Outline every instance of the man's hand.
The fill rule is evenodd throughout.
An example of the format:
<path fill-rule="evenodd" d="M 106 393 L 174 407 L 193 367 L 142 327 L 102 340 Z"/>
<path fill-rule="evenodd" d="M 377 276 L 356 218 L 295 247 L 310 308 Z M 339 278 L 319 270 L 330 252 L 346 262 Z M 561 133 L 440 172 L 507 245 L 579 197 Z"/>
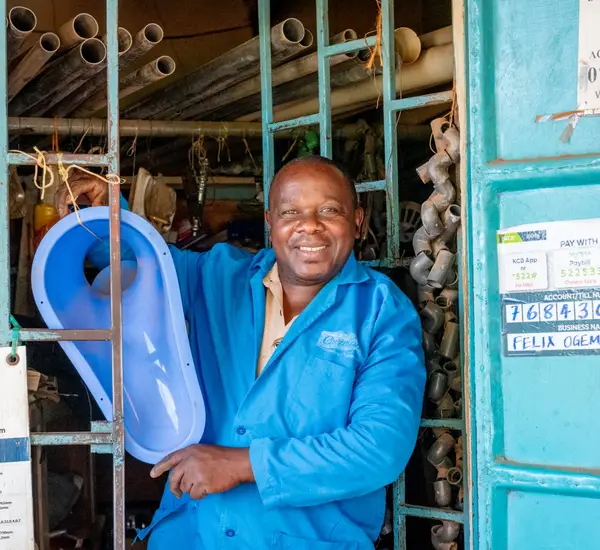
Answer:
<path fill-rule="evenodd" d="M 254 477 L 250 461 L 248 448 L 231 448 L 212 445 L 195 444 L 170 454 L 153 467 L 150 473 L 151 477 L 155 478 L 172 469 L 170 480 L 170 490 L 179 499 L 183 493 L 189 493 L 192 499 L 200 499 L 209 494 L 227 491 L 245 482 L 254 482 Z"/>

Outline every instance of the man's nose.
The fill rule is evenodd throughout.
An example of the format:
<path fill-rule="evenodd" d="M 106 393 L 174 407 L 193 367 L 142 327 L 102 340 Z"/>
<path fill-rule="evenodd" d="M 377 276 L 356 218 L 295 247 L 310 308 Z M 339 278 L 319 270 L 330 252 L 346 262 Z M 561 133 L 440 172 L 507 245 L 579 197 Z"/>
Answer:
<path fill-rule="evenodd" d="M 296 227 L 296 231 L 301 232 L 312 234 L 322 231 L 324 227 L 316 212 L 312 212 L 308 213 L 305 213 L 299 221 Z"/>

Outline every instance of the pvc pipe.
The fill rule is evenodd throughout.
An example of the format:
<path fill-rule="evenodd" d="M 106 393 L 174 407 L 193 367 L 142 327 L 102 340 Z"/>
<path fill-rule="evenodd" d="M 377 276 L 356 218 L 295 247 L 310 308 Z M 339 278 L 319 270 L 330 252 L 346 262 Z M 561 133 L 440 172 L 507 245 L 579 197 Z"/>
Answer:
<path fill-rule="evenodd" d="M 420 313 L 423 329 L 434 336 L 442 328 L 444 321 L 444 315 L 442 310 L 432 302 L 427 302 Z"/>
<path fill-rule="evenodd" d="M 61 41 L 60 52 L 65 51 L 76 45 L 85 41 L 96 37 L 99 31 L 99 26 L 97 20 L 91 15 L 87 13 L 81 13 L 76 16 L 65 23 L 60 27 L 57 33 Z"/>
<path fill-rule="evenodd" d="M 449 310 L 445 310 L 444 315 L 445 319 L 445 323 L 453 322 L 457 322 L 457 317 L 455 313 L 452 309 L 447 309 Z"/>
<path fill-rule="evenodd" d="M 91 70 L 79 80 L 73 82 L 54 94 L 52 100 L 45 109 L 34 110 L 30 116 L 38 116 L 50 112 L 56 117 L 62 116 L 65 111 L 69 112 L 74 108 L 74 104 L 69 97 L 75 92 L 76 94 L 97 76 L 104 77 L 104 83 L 106 80 L 106 71 L 102 70 L 106 67 L 106 57 L 99 67 L 97 66 Z M 118 52 L 119 58 L 129 52 L 133 45 L 133 39 L 130 32 L 126 29 L 118 26 L 117 30 Z M 104 46 L 107 47 L 107 35 L 103 39 Z M 66 107 L 65 109 L 61 105 Z"/>
<path fill-rule="evenodd" d="M 8 79 L 7 92 L 8 103 L 31 81 L 58 50 L 60 46 L 60 39 L 55 33 L 49 32 L 43 34 L 37 42 L 33 45 L 11 73 Z"/>
<path fill-rule="evenodd" d="M 439 237 L 440 241 L 446 244 L 454 237 L 461 222 L 461 213 L 460 206 L 455 204 L 451 204 L 442 215 L 442 221 L 444 225 L 444 229 L 442 233 Z"/>
<path fill-rule="evenodd" d="M 396 53 L 400 56 L 403 66 L 410 65 L 416 61 L 421 53 L 422 45 L 418 35 L 411 29 L 404 26 L 394 30 L 394 40 Z"/>
<path fill-rule="evenodd" d="M 447 26 L 428 33 L 423 34 L 419 36 L 420 41 L 423 49 L 449 44 L 453 44 L 453 35 L 452 26 Z"/>
<path fill-rule="evenodd" d="M 409 270 L 412 277 L 419 285 L 423 286 L 427 285 L 427 280 L 429 271 L 433 265 L 433 261 L 429 258 L 425 252 L 421 252 L 420 254 L 416 256 L 412 262 L 411 262 Z"/>
<path fill-rule="evenodd" d="M 121 99 L 136 92 L 145 87 L 173 74 L 176 68 L 176 62 L 169 56 L 161 56 L 135 71 L 121 78 L 119 82 L 119 98 Z M 76 117 L 86 117 L 99 110 L 104 108 L 107 103 L 107 94 L 105 89 L 102 89 L 80 105 L 72 114 Z"/>
<path fill-rule="evenodd" d="M 19 56 L 24 42 L 31 34 L 37 26 L 37 19 L 35 13 L 29 8 L 22 6 L 16 6 L 10 9 L 7 19 L 7 34 L 6 38 L 7 42 L 7 59 L 8 64 Z"/>
<path fill-rule="evenodd" d="M 445 281 L 445 285 L 447 289 L 453 290 L 457 290 L 458 288 L 458 273 L 454 268 L 449 271 L 447 280 Z"/>
<path fill-rule="evenodd" d="M 430 376 L 435 372 L 438 371 L 443 371 L 439 362 L 439 358 L 435 357 L 426 362 L 426 367 L 427 375 Z"/>
<path fill-rule="evenodd" d="M 432 253 L 434 258 L 438 258 L 437 257 L 441 251 L 448 250 L 448 245 L 444 242 L 443 242 L 439 237 L 431 241 Z"/>
<path fill-rule="evenodd" d="M 451 322 L 453 323 L 446 323 L 445 329 L 443 335 L 440 345 L 439 352 L 441 356 L 451 359 L 455 357 L 458 351 L 460 328 L 459 324 Z"/>
<path fill-rule="evenodd" d="M 452 304 L 447 297 L 441 294 L 440 295 L 436 297 L 434 301 L 436 305 L 437 305 L 443 310 L 446 312 L 448 310 L 452 307 Z"/>
<path fill-rule="evenodd" d="M 358 38 L 358 34 L 352 29 L 346 29 L 331 37 L 329 41 L 330 45 L 336 45 L 334 44 L 344 43 L 348 41 L 356 40 Z"/>
<path fill-rule="evenodd" d="M 396 87 L 399 93 L 406 94 L 423 89 L 441 85 L 452 81 L 454 74 L 453 46 L 450 44 L 426 49 L 415 63 L 399 68 L 396 73 Z M 349 89 L 339 89 L 331 92 L 331 109 L 345 108 L 369 101 L 375 103 L 383 88 L 383 78 L 381 76 L 361 83 Z M 315 113 L 319 111 L 319 103 L 318 98 L 313 98 L 294 105 L 282 105 L 274 110 L 274 121 L 287 120 Z"/>
<path fill-rule="evenodd" d="M 257 36 L 203 65 L 197 70 L 158 92 L 125 112 L 125 118 L 147 118 L 151 117 L 165 119 L 200 101 L 260 72 L 260 52 L 259 37 Z M 272 61 L 274 65 L 279 54 L 283 55 L 281 62 L 294 51 L 294 46 L 303 39 L 305 32 L 303 24 L 297 19 L 289 18 L 272 27 L 270 36 L 271 40 Z"/>
<path fill-rule="evenodd" d="M 100 40 L 94 38 L 86 40 L 50 65 L 40 76 L 28 84 L 18 96 L 14 98 L 9 107 L 9 113 L 13 116 L 22 114 L 47 98 L 59 88 L 63 87 L 66 82 L 72 82 L 79 78 L 91 65 L 96 65 L 102 62 L 106 54 L 106 48 Z"/>
<path fill-rule="evenodd" d="M 427 283 L 435 288 L 442 288 L 448 275 L 448 272 L 454 263 L 455 255 L 446 249 L 439 252 L 439 253 L 431 269 L 427 278 Z"/>
<path fill-rule="evenodd" d="M 128 50 L 119 53 L 119 69 L 123 70 L 134 63 L 163 40 L 164 34 L 162 27 L 154 23 L 150 23 L 141 29 L 133 39 L 131 46 Z M 107 71 L 101 71 L 96 75 L 85 83 L 82 87 L 74 92 L 57 105 L 54 112 L 56 117 L 63 118 L 70 114 L 81 104 L 100 90 L 106 87 L 107 77 Z"/>
<path fill-rule="evenodd" d="M 56 87 L 53 91 L 52 95 L 44 101 L 40 102 L 30 110 L 28 110 L 28 114 L 32 116 L 41 116 L 52 110 L 52 108 L 76 89 L 100 71 L 106 66 L 106 47 L 102 40 L 94 39 L 85 40 L 81 45 L 81 55 L 84 61 L 84 65 L 75 77 L 66 80 L 64 84 Z"/>
<path fill-rule="evenodd" d="M 189 107 L 181 112 L 179 118 L 183 120 L 198 119 L 224 106 L 254 95 L 260 95 L 261 87 L 261 78 L 259 74 L 219 93 L 212 95 L 204 100 Z M 272 72 L 272 87 L 274 88 L 288 82 L 294 81 L 311 74 L 315 74 L 318 70 L 318 55 L 316 52 L 275 68 Z M 331 68 L 357 56 L 355 52 L 351 54 L 340 54 L 330 58 L 330 64 Z"/>

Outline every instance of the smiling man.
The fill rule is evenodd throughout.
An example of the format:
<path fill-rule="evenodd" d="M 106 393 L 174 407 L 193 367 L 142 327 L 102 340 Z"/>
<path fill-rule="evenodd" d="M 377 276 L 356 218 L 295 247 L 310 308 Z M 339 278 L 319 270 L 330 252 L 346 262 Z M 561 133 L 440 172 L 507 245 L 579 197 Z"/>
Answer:
<path fill-rule="evenodd" d="M 405 467 L 416 442 L 425 381 L 419 318 L 406 296 L 385 276 L 356 262 L 352 252 L 363 218 L 353 183 L 334 163 L 318 156 L 288 162 L 273 179 L 266 216 L 273 247 L 254 256 L 225 244 L 202 254 L 172 250 L 190 331 L 190 341 L 207 407 L 207 425 L 202 442 L 172 453 L 152 469 L 153 478 L 170 472 L 162 501 L 150 526 L 139 534 L 142 539 L 150 534 L 149 549 L 244 550 L 372 550 L 384 519 L 386 485 L 394 481 Z"/>

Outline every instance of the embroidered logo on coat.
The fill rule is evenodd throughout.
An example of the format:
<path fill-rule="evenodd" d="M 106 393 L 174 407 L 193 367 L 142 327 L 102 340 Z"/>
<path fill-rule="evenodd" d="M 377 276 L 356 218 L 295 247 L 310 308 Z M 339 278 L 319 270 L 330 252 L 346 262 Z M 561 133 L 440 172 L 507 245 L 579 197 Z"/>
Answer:
<path fill-rule="evenodd" d="M 335 351 L 347 354 L 351 354 L 359 349 L 359 345 L 356 334 L 339 331 L 335 332 L 326 331 L 322 331 L 317 344 L 320 348 L 330 351 Z"/>

